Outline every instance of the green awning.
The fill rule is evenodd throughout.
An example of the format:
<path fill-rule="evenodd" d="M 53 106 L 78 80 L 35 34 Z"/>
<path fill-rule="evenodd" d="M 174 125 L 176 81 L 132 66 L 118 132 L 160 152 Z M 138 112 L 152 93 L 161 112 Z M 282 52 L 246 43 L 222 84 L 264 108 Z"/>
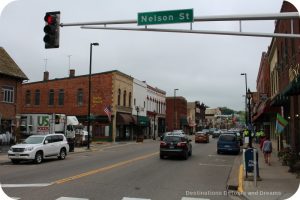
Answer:
<path fill-rule="evenodd" d="M 149 118 L 146 116 L 140 116 L 138 117 L 139 125 L 144 126 L 148 126 L 149 122 Z"/>
<path fill-rule="evenodd" d="M 289 97 L 284 95 L 282 94 L 284 93 L 280 93 L 276 95 L 271 101 L 270 105 L 273 106 L 283 106 L 289 101 Z"/>
<path fill-rule="evenodd" d="M 180 125 L 183 126 L 188 126 L 189 125 L 186 117 L 181 117 L 180 120 Z"/>
<path fill-rule="evenodd" d="M 298 77 L 294 79 L 290 84 L 289 82 L 289 85 L 284 89 L 283 94 L 287 96 L 299 95 L 300 93 L 300 76 L 298 76 Z"/>
<path fill-rule="evenodd" d="M 138 116 L 139 125 L 142 126 L 148 126 L 149 125 L 149 121 L 150 121 L 148 117 L 146 116 Z M 134 120 L 134 124 L 137 125 L 137 116 L 133 116 Z"/>

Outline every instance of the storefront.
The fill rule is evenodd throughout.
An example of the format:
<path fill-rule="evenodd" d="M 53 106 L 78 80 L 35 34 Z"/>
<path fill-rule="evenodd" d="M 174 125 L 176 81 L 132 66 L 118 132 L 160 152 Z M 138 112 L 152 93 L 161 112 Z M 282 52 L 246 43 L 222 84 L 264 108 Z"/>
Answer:
<path fill-rule="evenodd" d="M 135 123 L 134 118 L 131 114 L 127 113 L 123 113 L 117 112 L 116 119 L 116 141 L 124 141 L 135 140 L 134 131 Z"/>

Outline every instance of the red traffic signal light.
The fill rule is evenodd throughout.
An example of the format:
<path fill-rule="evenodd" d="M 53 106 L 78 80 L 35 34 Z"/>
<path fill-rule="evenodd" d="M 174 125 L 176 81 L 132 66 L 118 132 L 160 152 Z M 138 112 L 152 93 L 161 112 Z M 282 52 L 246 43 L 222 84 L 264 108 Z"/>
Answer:
<path fill-rule="evenodd" d="M 58 11 L 54 12 L 47 12 L 44 18 L 45 24 L 44 30 L 45 34 L 44 39 L 43 39 L 45 43 L 45 48 L 58 48 L 59 46 L 59 39 L 60 21 L 60 12 Z"/>

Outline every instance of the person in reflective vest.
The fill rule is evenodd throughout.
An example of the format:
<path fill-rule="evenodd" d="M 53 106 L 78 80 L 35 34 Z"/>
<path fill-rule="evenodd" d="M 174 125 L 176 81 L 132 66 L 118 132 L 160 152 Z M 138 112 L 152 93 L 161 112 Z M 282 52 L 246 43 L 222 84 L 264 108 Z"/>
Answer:
<path fill-rule="evenodd" d="M 245 138 L 248 137 L 249 137 L 249 132 L 246 128 L 243 133 L 244 137 L 244 143 L 246 143 L 246 142 Z M 248 139 L 248 141 L 249 141 L 249 140 Z"/>

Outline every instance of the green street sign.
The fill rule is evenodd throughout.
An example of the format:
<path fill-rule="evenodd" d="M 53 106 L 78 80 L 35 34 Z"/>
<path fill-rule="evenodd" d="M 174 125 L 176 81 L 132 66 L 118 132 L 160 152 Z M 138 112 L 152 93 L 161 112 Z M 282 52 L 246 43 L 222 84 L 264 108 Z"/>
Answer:
<path fill-rule="evenodd" d="M 181 23 L 189 22 L 193 22 L 194 18 L 193 13 L 193 9 L 185 9 L 181 10 L 174 10 L 164 11 L 150 12 L 138 13 L 138 25 L 145 25 L 162 24 Z"/>

